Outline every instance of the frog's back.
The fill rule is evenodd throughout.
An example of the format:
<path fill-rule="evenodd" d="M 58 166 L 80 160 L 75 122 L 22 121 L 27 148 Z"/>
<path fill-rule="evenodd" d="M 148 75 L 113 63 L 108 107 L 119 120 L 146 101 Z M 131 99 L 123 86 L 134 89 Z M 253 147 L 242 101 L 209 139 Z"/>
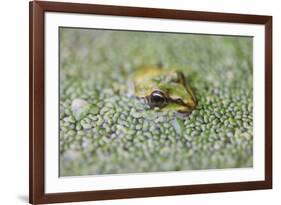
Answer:
<path fill-rule="evenodd" d="M 133 80 L 136 82 L 141 83 L 152 79 L 163 74 L 163 73 L 168 72 L 158 67 L 143 66 L 143 67 L 138 68 L 135 73 L 133 77 Z"/>
<path fill-rule="evenodd" d="M 169 73 L 169 71 L 163 69 L 158 67 L 148 66 L 144 66 L 137 69 L 133 76 L 133 82 L 136 96 L 143 97 L 150 94 L 153 90 L 157 89 L 157 85 L 154 80 L 158 77 L 166 73 Z"/>

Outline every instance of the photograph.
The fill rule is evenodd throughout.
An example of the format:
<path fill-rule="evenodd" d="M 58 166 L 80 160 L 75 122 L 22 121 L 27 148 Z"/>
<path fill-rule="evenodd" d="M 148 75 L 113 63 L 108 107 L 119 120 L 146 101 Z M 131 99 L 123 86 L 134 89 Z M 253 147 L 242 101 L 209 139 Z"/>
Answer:
<path fill-rule="evenodd" d="M 200 170 L 253 168 L 253 37 L 249 36 L 202 34 L 133 30 L 124 30 L 64 27 L 59 27 L 59 109 L 59 177 L 74 176 L 131 174 L 158 172 L 193 171 Z"/>
<path fill-rule="evenodd" d="M 34 204 L 66 202 L 73 202 L 196 194 L 267 189 L 272 189 L 272 21 L 272 15 L 248 14 L 205 11 L 181 10 L 157 8 L 61 2 L 31 1 L 29 5 L 29 131 L 29 202 Z"/>

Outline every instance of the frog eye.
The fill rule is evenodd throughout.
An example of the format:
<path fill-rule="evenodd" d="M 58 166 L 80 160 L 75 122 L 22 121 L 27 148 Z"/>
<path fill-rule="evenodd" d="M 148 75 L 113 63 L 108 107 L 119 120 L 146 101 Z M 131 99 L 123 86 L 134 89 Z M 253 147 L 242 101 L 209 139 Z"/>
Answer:
<path fill-rule="evenodd" d="M 162 92 L 160 91 L 155 91 L 151 93 L 150 98 L 150 103 L 153 107 L 154 106 L 160 107 L 166 104 L 166 98 Z"/>

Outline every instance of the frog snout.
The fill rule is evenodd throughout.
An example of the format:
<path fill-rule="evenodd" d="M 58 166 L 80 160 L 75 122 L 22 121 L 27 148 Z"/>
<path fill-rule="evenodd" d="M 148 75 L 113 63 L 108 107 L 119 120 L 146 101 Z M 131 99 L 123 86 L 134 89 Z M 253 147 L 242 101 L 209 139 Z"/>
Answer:
<path fill-rule="evenodd" d="M 196 102 L 192 100 L 190 101 L 185 102 L 185 103 L 188 107 L 193 109 L 194 108 L 196 107 Z"/>

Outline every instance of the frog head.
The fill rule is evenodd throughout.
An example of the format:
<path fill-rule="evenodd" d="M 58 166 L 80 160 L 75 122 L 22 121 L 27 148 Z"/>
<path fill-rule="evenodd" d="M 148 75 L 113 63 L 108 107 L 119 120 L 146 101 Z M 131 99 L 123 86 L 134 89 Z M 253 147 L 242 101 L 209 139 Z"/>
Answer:
<path fill-rule="evenodd" d="M 168 111 L 176 111 L 180 113 L 190 113 L 196 106 L 196 100 L 194 94 L 192 90 L 188 84 L 183 73 L 178 71 L 170 70 L 166 70 L 157 68 L 149 67 L 139 69 L 137 73 L 134 77 L 134 81 L 135 95 L 140 98 L 144 99 L 144 102 L 150 106 L 151 108 L 158 107 L 163 110 Z"/>

